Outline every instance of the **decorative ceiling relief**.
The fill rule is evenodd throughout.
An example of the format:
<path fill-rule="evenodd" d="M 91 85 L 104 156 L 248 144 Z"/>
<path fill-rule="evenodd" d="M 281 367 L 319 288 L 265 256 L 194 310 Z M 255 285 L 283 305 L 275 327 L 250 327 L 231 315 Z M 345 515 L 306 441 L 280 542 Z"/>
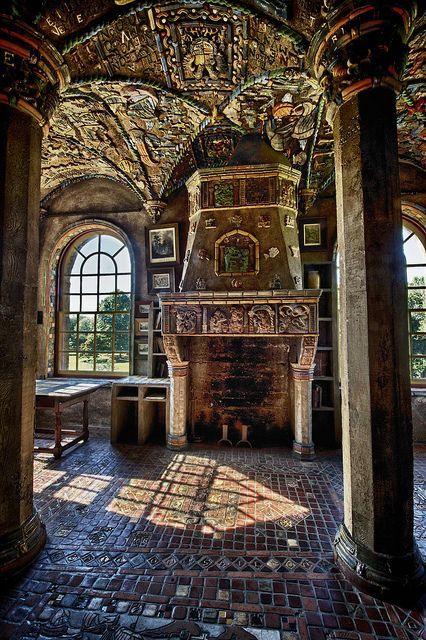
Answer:
<path fill-rule="evenodd" d="M 190 7 L 173 5 L 173 8 L 156 6 L 152 13 L 158 33 L 157 39 L 168 86 L 179 89 L 194 90 L 206 89 L 229 90 L 246 76 L 247 60 L 247 19 L 238 12 L 226 7 L 213 7 L 205 3 L 202 8 L 194 6 Z"/>
<path fill-rule="evenodd" d="M 263 19 L 252 17 L 250 20 L 249 35 L 249 42 L 248 46 L 250 75 L 258 75 L 267 70 L 269 71 L 291 67 L 300 69 L 300 59 L 292 42 L 276 29 L 271 29 L 271 25 Z"/>
<path fill-rule="evenodd" d="M 70 49 L 65 58 L 69 65 L 72 77 L 78 77 L 91 75 L 95 73 L 112 77 L 142 77 L 164 83 L 164 74 L 161 66 L 160 57 L 156 44 L 155 36 L 150 26 L 147 11 L 136 12 L 121 17 L 108 24 L 90 39 Z"/>

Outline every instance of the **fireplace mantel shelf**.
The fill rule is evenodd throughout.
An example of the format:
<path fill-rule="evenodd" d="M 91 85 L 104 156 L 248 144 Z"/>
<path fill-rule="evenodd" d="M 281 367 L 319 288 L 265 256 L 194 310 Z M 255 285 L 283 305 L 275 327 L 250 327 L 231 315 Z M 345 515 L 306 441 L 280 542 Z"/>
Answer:
<path fill-rule="evenodd" d="M 239 291 L 218 292 L 214 291 L 181 292 L 160 295 L 160 303 L 163 309 L 162 320 L 162 330 L 165 335 L 198 336 L 247 336 L 256 337 L 317 336 L 319 331 L 318 324 L 318 303 L 322 290 L 299 290 Z"/>

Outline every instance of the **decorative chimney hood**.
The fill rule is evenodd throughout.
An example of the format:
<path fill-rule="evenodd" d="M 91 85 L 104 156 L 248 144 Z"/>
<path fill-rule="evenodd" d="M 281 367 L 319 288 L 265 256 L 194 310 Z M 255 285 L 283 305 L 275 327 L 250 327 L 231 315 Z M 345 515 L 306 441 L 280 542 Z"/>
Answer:
<path fill-rule="evenodd" d="M 186 182 L 189 195 L 189 232 L 179 293 L 161 294 L 162 328 L 171 379 L 171 426 L 167 444 L 172 448 L 185 447 L 188 416 L 193 427 L 201 415 L 219 423 L 231 414 L 238 420 L 257 414 L 257 422 L 291 422 L 294 434 L 294 451 L 303 459 L 312 459 L 314 450 L 311 435 L 311 385 L 318 335 L 318 310 L 319 290 L 303 290 L 297 224 L 297 188 L 301 173 L 291 167 L 287 159 L 269 146 L 259 134 L 249 134 L 240 140 L 228 165 L 220 168 L 201 168 Z M 274 358 L 270 348 L 278 348 L 277 380 L 272 397 L 268 396 L 267 380 L 271 377 L 270 360 Z M 244 351 L 253 348 L 252 339 L 257 340 L 262 362 L 243 365 L 239 362 Z M 257 368 L 259 379 L 265 388 L 257 398 L 250 390 L 253 368 Z M 211 380 L 215 353 L 221 353 L 217 380 Z M 188 395 L 189 377 L 192 391 L 191 407 Z M 272 410 L 265 413 L 265 396 Z"/>

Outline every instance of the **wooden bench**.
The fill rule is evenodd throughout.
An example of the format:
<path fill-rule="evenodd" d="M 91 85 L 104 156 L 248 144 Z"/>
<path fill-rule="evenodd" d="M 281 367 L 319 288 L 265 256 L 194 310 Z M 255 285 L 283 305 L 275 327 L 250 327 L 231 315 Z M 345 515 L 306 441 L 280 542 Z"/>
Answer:
<path fill-rule="evenodd" d="M 53 428 L 37 426 L 35 421 L 35 437 L 39 436 L 44 439 L 54 439 L 53 447 L 34 445 L 34 451 L 52 453 L 56 459 L 61 457 L 63 451 L 73 446 L 79 442 L 85 442 L 89 436 L 89 396 L 102 386 L 109 385 L 111 381 L 103 380 L 65 378 L 65 379 L 52 378 L 50 379 L 36 381 L 36 409 L 52 409 L 55 415 L 55 424 Z M 62 413 L 66 408 L 79 403 L 83 403 L 82 422 L 81 428 L 64 428 L 62 422 Z M 63 442 L 63 438 L 69 438 L 73 439 Z"/>

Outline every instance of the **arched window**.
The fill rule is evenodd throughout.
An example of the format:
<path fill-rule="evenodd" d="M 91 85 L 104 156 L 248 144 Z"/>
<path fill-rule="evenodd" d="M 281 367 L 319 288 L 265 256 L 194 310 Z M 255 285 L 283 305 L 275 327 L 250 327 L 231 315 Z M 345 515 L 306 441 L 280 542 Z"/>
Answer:
<path fill-rule="evenodd" d="M 59 288 L 59 312 L 56 349 L 57 357 L 56 362 L 58 374 L 125 375 L 129 373 L 130 353 L 131 265 L 129 252 L 123 241 L 117 236 L 109 232 L 88 232 L 76 238 L 66 249 L 61 262 Z"/>
<path fill-rule="evenodd" d="M 426 384 L 426 234 L 420 227 L 405 219 L 403 225 L 403 233 L 404 253 L 406 258 L 407 268 L 409 331 L 410 368 L 413 383 Z"/>

